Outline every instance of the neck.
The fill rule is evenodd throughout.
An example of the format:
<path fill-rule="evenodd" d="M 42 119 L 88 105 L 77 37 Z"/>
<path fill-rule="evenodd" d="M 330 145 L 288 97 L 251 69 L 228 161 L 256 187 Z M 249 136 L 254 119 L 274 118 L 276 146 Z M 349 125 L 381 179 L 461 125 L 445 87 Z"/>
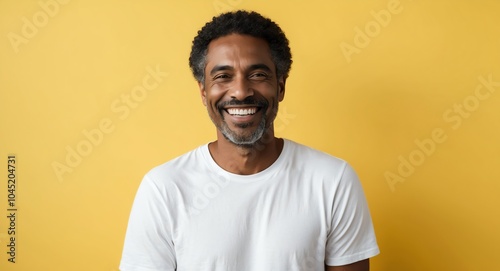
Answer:
<path fill-rule="evenodd" d="M 209 150 L 216 163 L 225 170 L 235 174 L 248 175 L 257 173 L 267 168 L 277 160 L 283 148 L 283 139 L 275 138 L 271 127 L 269 132 L 264 133 L 263 137 L 252 146 L 239 146 L 229 141 L 218 132 L 218 140 L 209 144 Z"/>

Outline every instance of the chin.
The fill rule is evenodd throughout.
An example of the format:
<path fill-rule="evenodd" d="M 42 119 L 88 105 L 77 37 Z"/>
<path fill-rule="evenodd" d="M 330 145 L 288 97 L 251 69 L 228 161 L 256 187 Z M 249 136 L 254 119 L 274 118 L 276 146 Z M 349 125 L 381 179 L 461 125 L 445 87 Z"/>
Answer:
<path fill-rule="evenodd" d="M 250 148 L 254 147 L 262 138 L 264 134 L 264 128 L 259 126 L 258 129 L 251 134 L 247 136 L 242 136 L 235 133 L 226 127 L 228 129 L 220 129 L 221 132 L 227 140 L 236 145 L 241 147 Z"/>

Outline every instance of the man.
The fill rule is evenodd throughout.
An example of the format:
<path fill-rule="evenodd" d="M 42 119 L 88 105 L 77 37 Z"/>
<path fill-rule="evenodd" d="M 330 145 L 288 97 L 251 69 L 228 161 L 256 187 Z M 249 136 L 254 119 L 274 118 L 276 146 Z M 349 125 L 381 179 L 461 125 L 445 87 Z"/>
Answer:
<path fill-rule="evenodd" d="M 349 165 L 342 160 L 285 139 L 274 137 L 273 125 L 279 104 L 284 98 L 286 81 L 292 61 L 287 39 L 277 24 L 255 12 L 237 11 L 220 15 L 205 25 L 194 39 L 189 63 L 200 89 L 201 98 L 217 131 L 217 140 L 157 167 L 147 173 L 138 190 L 131 213 L 120 267 L 122 271 L 143 270 L 215 271 L 320 270 L 369 271 L 369 258 L 379 253 L 370 216 L 362 189 L 355 173 Z"/>

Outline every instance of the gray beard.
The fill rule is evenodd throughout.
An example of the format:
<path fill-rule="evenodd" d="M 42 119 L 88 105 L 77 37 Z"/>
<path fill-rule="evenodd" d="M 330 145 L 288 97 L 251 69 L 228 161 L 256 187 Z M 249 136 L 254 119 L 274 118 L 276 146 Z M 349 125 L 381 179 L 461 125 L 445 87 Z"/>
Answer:
<path fill-rule="evenodd" d="M 243 135 L 239 135 L 230 129 L 225 121 L 223 114 L 220 109 L 219 111 L 222 121 L 220 125 L 215 122 L 210 113 L 208 114 L 210 118 L 217 128 L 227 140 L 236 145 L 240 147 L 248 148 L 252 148 L 261 140 L 263 136 L 266 131 L 267 119 L 266 111 L 268 107 L 267 103 L 261 108 L 262 112 L 262 117 L 258 126 L 256 130 L 251 134 L 247 136 Z M 239 126 L 241 128 L 245 128 L 249 126 L 244 124 Z M 277 113 L 278 108 L 278 104 L 275 104 L 275 109 Z"/>
<path fill-rule="evenodd" d="M 236 134 L 234 131 L 230 130 L 225 122 L 219 127 L 217 127 L 224 137 L 231 142 L 236 145 L 244 147 L 253 147 L 262 137 L 265 131 L 266 123 L 266 117 L 267 116 L 263 115 L 259 124 L 257 128 L 253 133 L 248 136 Z"/>

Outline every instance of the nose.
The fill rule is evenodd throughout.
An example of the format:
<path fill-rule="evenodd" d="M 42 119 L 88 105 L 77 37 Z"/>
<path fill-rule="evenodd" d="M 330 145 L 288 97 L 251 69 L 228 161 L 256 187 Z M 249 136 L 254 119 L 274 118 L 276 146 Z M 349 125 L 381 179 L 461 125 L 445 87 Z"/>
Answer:
<path fill-rule="evenodd" d="M 233 81 L 234 82 L 230 85 L 230 89 L 228 91 L 231 98 L 232 99 L 234 99 L 242 101 L 246 98 L 254 95 L 254 91 L 251 87 L 251 85 L 248 80 L 248 79 L 243 76 L 236 76 Z"/>

